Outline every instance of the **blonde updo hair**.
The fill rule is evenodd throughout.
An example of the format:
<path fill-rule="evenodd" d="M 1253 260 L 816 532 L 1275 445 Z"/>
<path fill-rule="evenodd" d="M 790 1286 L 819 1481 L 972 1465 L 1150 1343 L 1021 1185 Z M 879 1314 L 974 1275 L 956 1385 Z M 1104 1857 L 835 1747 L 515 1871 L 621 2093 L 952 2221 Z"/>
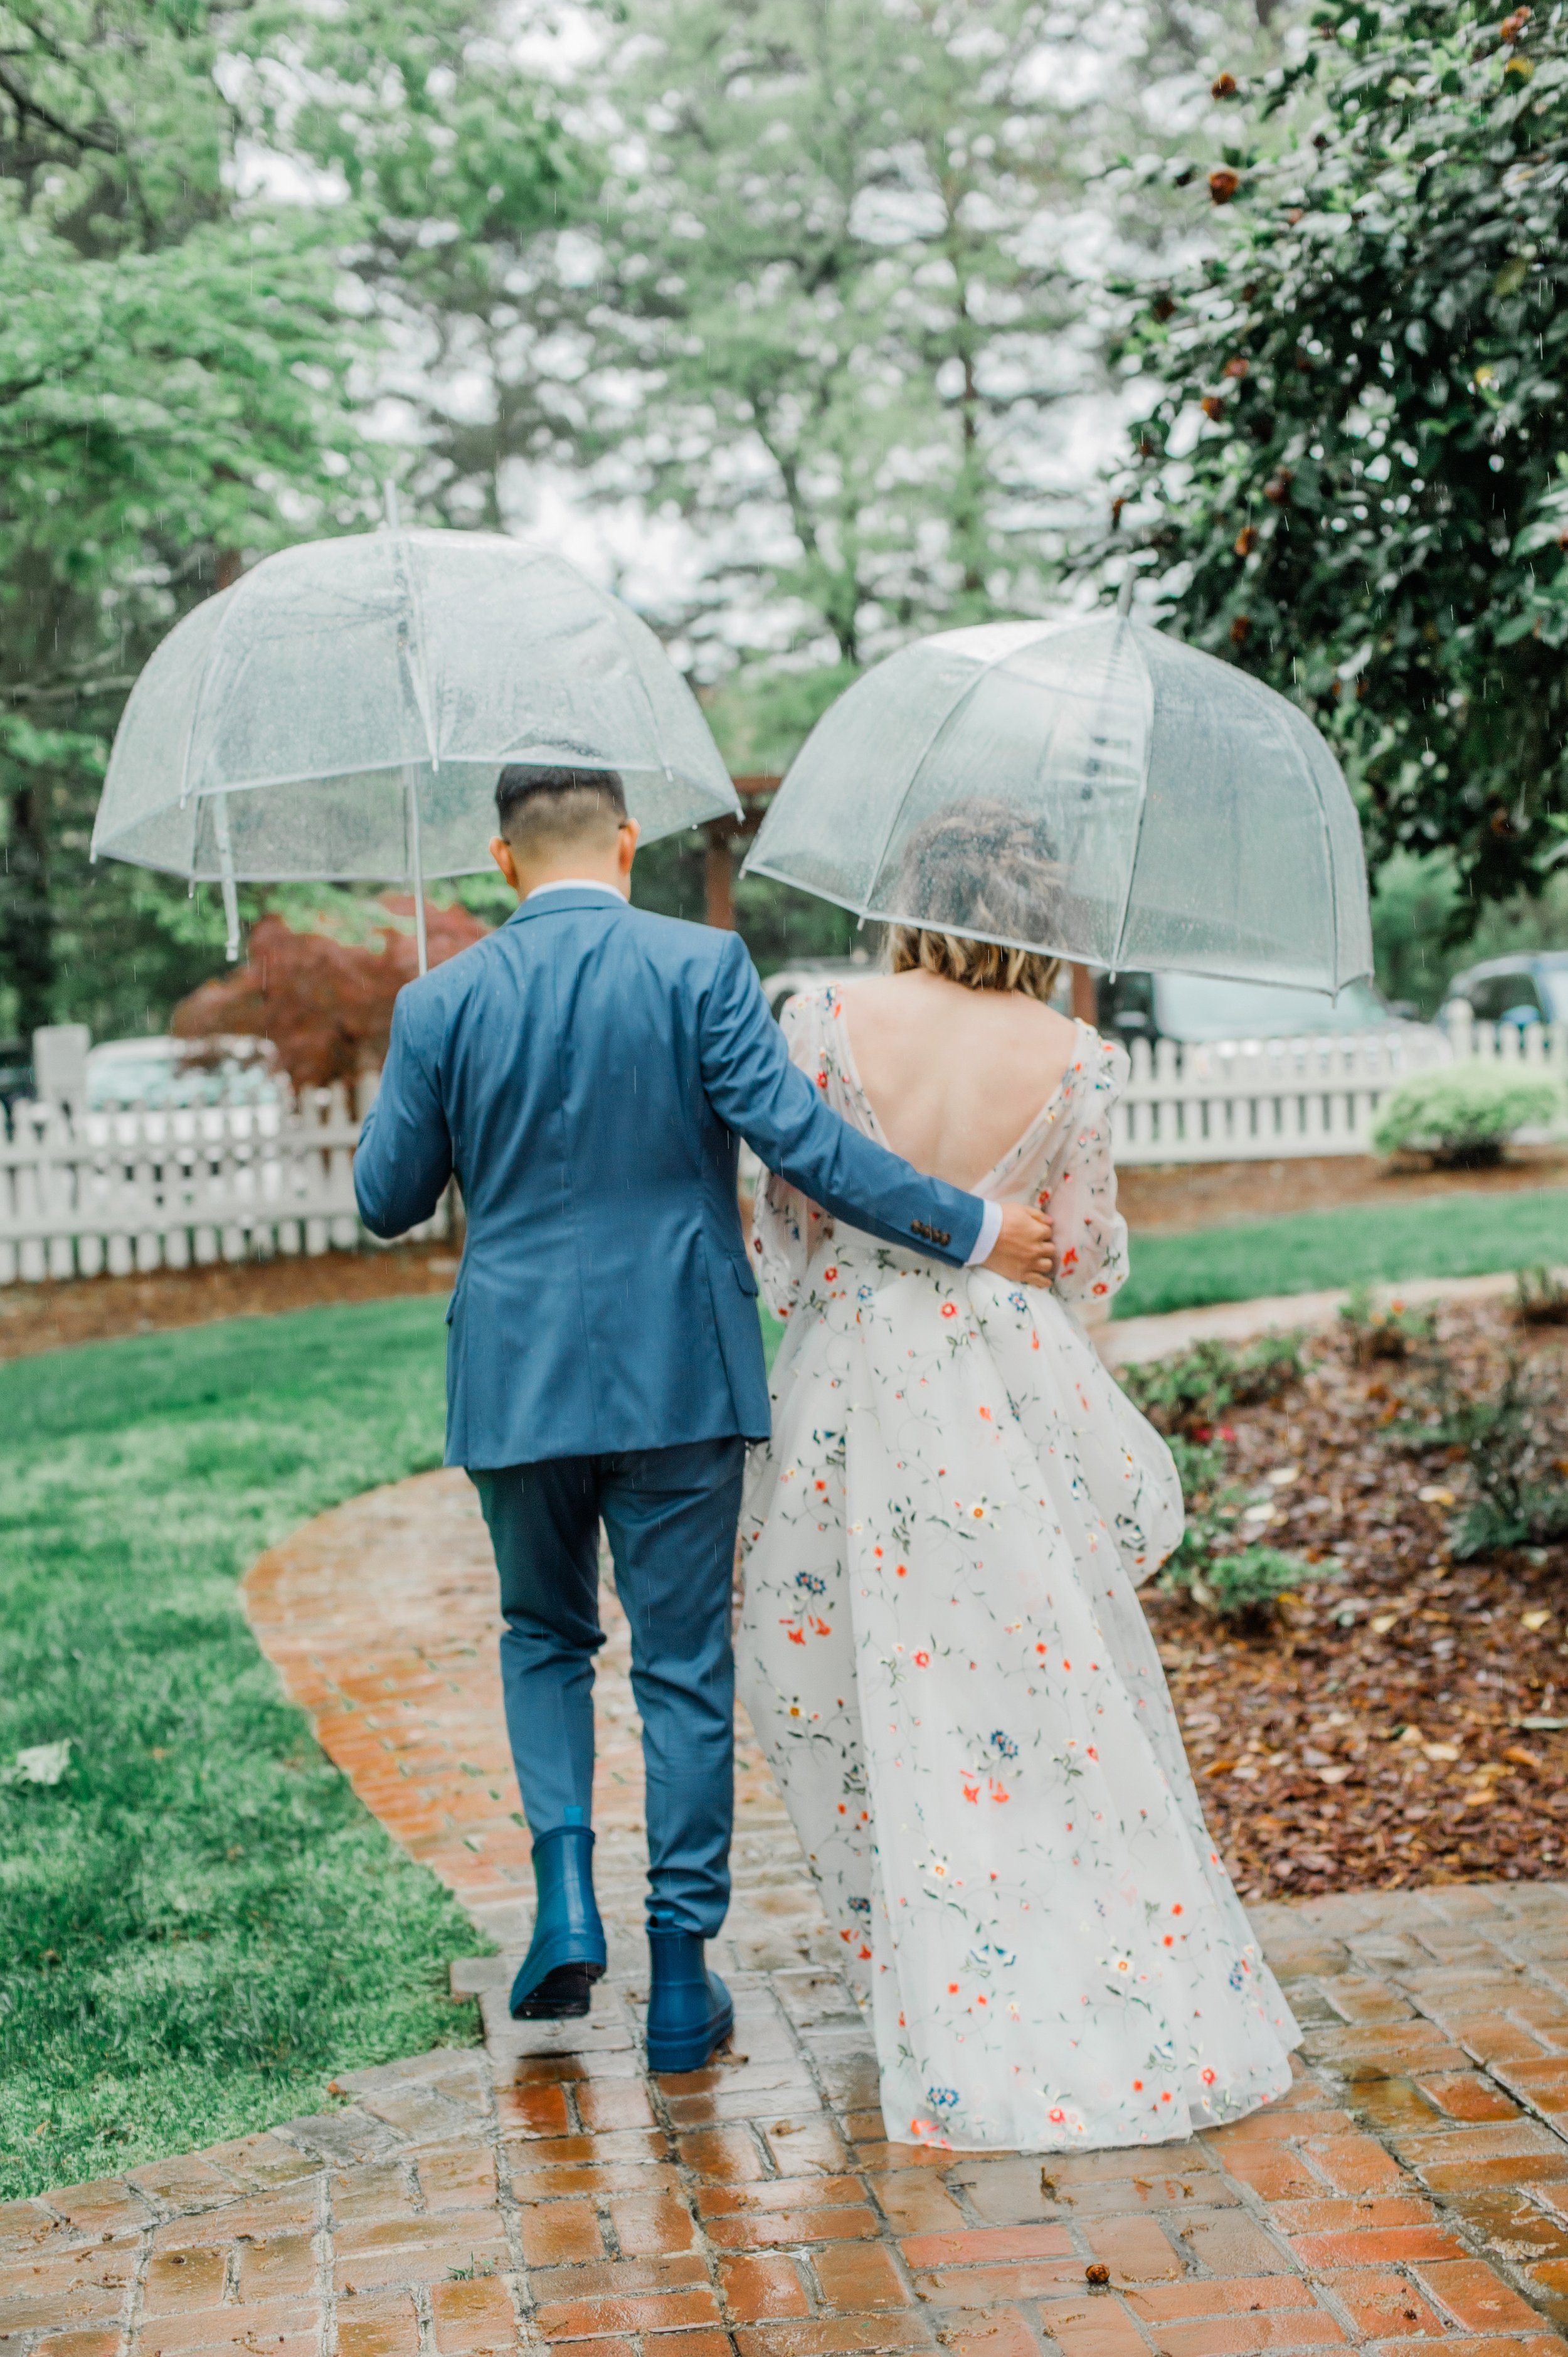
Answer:
<path fill-rule="evenodd" d="M 921 969 L 972 990 L 1017 991 L 1040 1001 L 1049 1000 L 1063 962 L 1057 956 L 978 935 L 1036 935 L 1047 929 L 1061 891 L 1062 873 L 1041 826 L 1000 801 L 976 801 L 929 819 L 911 835 L 901 865 L 898 896 L 901 904 L 937 921 L 893 924 L 889 929 L 888 963 L 892 974 Z"/>

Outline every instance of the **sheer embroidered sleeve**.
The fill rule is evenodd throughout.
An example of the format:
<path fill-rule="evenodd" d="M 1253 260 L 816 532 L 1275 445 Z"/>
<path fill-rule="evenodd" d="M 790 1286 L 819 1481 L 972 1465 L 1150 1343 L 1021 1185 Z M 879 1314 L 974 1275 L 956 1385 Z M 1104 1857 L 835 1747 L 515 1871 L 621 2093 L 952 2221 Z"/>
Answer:
<path fill-rule="evenodd" d="M 833 1232 L 833 1223 L 814 1201 L 773 1172 L 762 1168 L 755 1194 L 751 1234 L 753 1262 L 764 1301 L 774 1316 L 786 1320 L 797 1306 L 811 1255 L 818 1243 Z M 793 1063 L 820 1083 L 823 1066 L 823 993 L 811 993 L 789 999 L 782 1012 L 779 1023 Z"/>
<path fill-rule="evenodd" d="M 1106 1299 L 1119 1289 L 1128 1273 L 1127 1226 L 1116 1208 L 1112 1114 L 1130 1075 L 1125 1049 L 1088 1035 L 1074 1078 L 1068 1135 L 1047 1206 L 1053 1223 L 1057 1269 L 1053 1290 L 1069 1305 Z"/>

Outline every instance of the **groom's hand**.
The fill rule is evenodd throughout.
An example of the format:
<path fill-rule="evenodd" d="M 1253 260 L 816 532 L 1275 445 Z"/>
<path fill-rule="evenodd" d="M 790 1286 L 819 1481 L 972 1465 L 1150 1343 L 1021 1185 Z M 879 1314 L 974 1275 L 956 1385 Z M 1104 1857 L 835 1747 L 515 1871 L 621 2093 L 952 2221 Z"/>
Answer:
<path fill-rule="evenodd" d="M 1050 1284 L 1055 1262 L 1051 1221 L 1032 1207 L 1011 1202 L 1003 1206 L 1002 1224 L 995 1248 L 983 1265 L 1010 1282 L 1042 1286 Z"/>

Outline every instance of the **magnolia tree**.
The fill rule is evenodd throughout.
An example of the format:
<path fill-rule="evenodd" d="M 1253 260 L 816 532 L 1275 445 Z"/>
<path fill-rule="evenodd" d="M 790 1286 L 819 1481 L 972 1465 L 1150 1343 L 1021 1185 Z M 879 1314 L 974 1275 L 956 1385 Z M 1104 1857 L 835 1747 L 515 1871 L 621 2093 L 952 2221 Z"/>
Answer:
<path fill-rule="evenodd" d="M 1216 229 L 1210 258 L 1142 298 L 1122 360 L 1150 394 L 1117 506 L 1135 558 L 1152 568 L 1174 628 L 1295 696 L 1338 742 L 1363 792 L 1369 852 L 1448 850 L 1471 898 L 1536 889 L 1564 846 L 1568 738 L 1568 53 L 1560 5 L 1495 16 L 1430 0 L 1337 1 L 1318 15 L 1305 58 L 1250 92 L 1225 75 L 1216 91 L 1258 114 L 1197 182 Z"/>

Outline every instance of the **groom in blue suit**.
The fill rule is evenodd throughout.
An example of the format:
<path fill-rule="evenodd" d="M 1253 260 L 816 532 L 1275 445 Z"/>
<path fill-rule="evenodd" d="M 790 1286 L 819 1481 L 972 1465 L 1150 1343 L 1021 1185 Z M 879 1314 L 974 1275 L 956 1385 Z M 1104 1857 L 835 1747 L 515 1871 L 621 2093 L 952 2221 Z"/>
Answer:
<path fill-rule="evenodd" d="M 627 898 L 638 833 L 615 771 L 522 765 L 501 771 L 493 856 L 521 904 L 505 926 L 400 993 L 380 1095 L 363 1127 L 354 1170 L 360 1213 L 372 1233 L 392 1238 L 430 1216 L 454 1173 L 464 1194 L 467 1238 L 448 1317 L 446 1462 L 466 1466 L 478 1489 L 500 1576 L 504 1706 L 539 1887 L 533 1939 L 510 1999 L 519 2018 L 582 2016 L 607 1954 L 592 1888 L 593 1659 L 598 1645 L 598 1532 L 604 1523 L 628 1622 L 647 1772 L 650 2068 L 695 2069 L 729 2033 L 732 2008 L 703 1951 L 728 1907 L 735 1700 L 729 1602 L 746 1442 L 768 1435 L 769 1407 L 753 1276 L 736 1213 L 737 1138 L 841 1221 L 959 1265 L 982 1260 L 1012 1281 L 1046 1282 L 1050 1269 L 1049 1225 L 1025 1206 L 999 1207 L 927 1178 L 839 1121 L 789 1060 L 739 936 L 632 909 Z"/>

